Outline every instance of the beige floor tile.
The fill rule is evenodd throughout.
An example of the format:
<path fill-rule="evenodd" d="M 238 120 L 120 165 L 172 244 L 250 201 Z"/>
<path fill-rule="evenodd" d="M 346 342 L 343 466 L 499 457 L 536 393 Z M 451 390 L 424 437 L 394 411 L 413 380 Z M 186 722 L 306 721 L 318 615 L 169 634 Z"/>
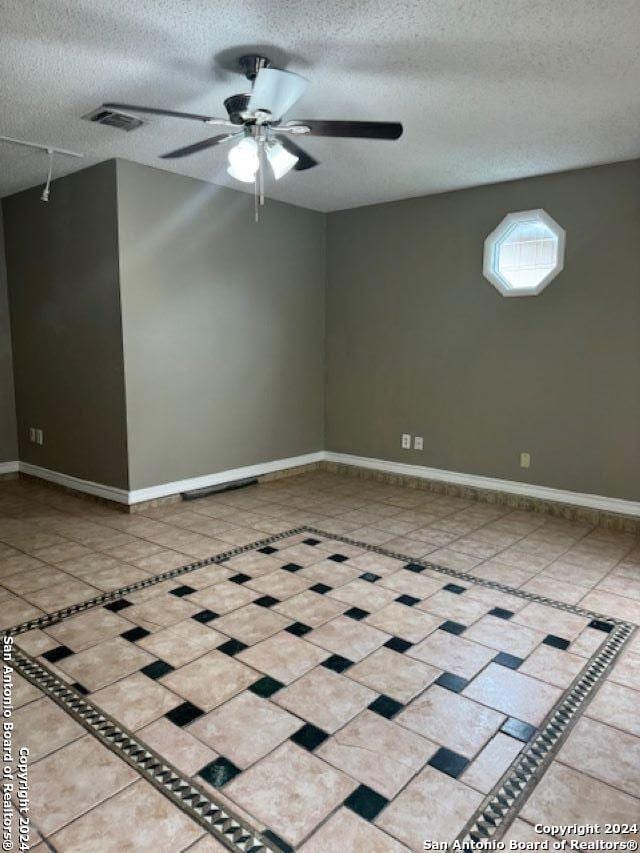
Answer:
<path fill-rule="evenodd" d="M 14 751 L 24 746 L 29 749 L 29 760 L 31 764 L 59 748 L 77 739 L 85 734 L 85 730 L 49 698 L 43 697 L 16 710 L 13 715 L 14 730 L 13 735 Z"/>
<path fill-rule="evenodd" d="M 575 639 L 589 624 L 590 619 L 544 605 L 533 602 L 514 615 L 513 622 L 523 624 L 546 634 L 553 634 L 571 640 Z M 551 587 L 548 594 L 553 595 L 553 587 Z"/>
<path fill-rule="evenodd" d="M 205 711 L 209 711 L 243 690 L 256 680 L 258 676 L 255 671 L 229 656 L 217 651 L 213 651 L 162 678 L 162 683 L 167 687 Z"/>
<path fill-rule="evenodd" d="M 287 632 L 282 632 L 249 648 L 240 653 L 237 658 L 255 669 L 267 674 L 281 682 L 287 684 L 296 679 L 314 667 L 330 655 L 327 651 Z"/>
<path fill-rule="evenodd" d="M 198 604 L 201 609 L 206 608 L 220 614 L 225 614 L 250 603 L 260 597 L 259 593 L 243 585 L 227 581 L 223 581 L 188 596 L 187 600 Z"/>
<path fill-rule="evenodd" d="M 138 779 L 138 774 L 123 761 L 112 753 L 91 736 L 85 736 L 41 760 L 30 768 L 29 777 L 31 817 L 46 836 L 55 832 L 99 803 L 113 795 Z"/>
<path fill-rule="evenodd" d="M 546 597 L 550 596 L 556 600 L 571 604 L 577 604 L 589 590 L 589 588 L 557 579 L 543 573 L 534 576 L 527 583 L 523 585 L 522 589 L 535 594 L 541 595 Z"/>
<path fill-rule="evenodd" d="M 195 589 L 200 590 L 211 587 L 226 580 L 235 574 L 222 564 L 214 564 L 206 566 L 187 573 L 181 576 L 180 580 Z"/>
<path fill-rule="evenodd" d="M 545 774 L 543 784 L 539 784 L 525 804 L 520 816 L 533 824 L 540 823 L 551 825 L 587 825 L 613 823 L 628 823 L 637 821 L 639 804 L 638 800 L 573 769 L 554 762 Z M 591 837 L 606 839 L 610 842 L 623 837 L 619 834 L 597 835 Z M 568 840 L 577 837 L 573 832 L 565 836 Z M 582 835 L 580 840 L 588 840 L 589 836 Z"/>
<path fill-rule="evenodd" d="M 632 599 L 606 592 L 592 591 L 585 596 L 580 602 L 580 606 L 604 615 L 613 615 L 630 621 L 636 624 L 640 624 L 640 601 L 635 601 Z"/>
<path fill-rule="evenodd" d="M 267 608 L 253 604 L 249 604 L 216 620 L 215 626 L 217 630 L 248 645 L 252 645 L 273 635 L 288 625 L 290 621 L 282 615 Z"/>
<path fill-rule="evenodd" d="M 57 667 L 92 692 L 136 671 L 155 660 L 152 655 L 120 637 L 116 637 L 59 661 Z"/>
<path fill-rule="evenodd" d="M 384 644 L 389 638 L 389 634 L 349 617 L 340 616 L 325 624 L 306 635 L 307 640 L 328 650 L 354 661 L 359 661 L 367 655 Z"/>
<path fill-rule="evenodd" d="M 318 748 L 316 754 L 331 764 L 389 799 L 393 798 L 426 763 L 438 748 L 436 744 L 370 711 L 364 711 Z"/>
<path fill-rule="evenodd" d="M 516 656 L 524 658 L 536 648 L 545 637 L 545 633 L 517 624 L 512 621 L 505 620 L 487 615 L 467 629 L 465 633 L 465 638 L 482 644 L 499 651 L 503 651 Z"/>
<path fill-rule="evenodd" d="M 372 612 L 384 607 L 394 601 L 397 595 L 394 591 L 382 588 L 378 584 L 371 583 L 357 578 L 341 586 L 336 588 L 326 595 L 349 605 L 358 607 Z"/>
<path fill-rule="evenodd" d="M 17 595 L 23 595 L 41 590 L 62 582 L 71 580 L 69 575 L 49 565 L 43 564 L 41 568 L 37 568 L 24 572 L 12 575 L 3 580 L 3 587 Z"/>
<path fill-rule="evenodd" d="M 606 682 L 600 689 L 586 710 L 586 714 L 592 718 L 629 732 L 640 738 L 640 692 L 621 685 L 610 682 Z"/>
<path fill-rule="evenodd" d="M 14 710 L 21 707 L 26 704 L 42 697 L 43 695 L 41 691 L 18 673 L 14 671 L 12 675 L 12 706 Z"/>
<path fill-rule="evenodd" d="M 530 824 L 518 818 L 516 818 L 503 837 L 508 849 L 518 849 L 509 847 L 511 843 L 519 842 L 539 844 L 542 841 L 548 841 L 551 849 L 552 836 L 546 834 L 541 832 L 536 832 L 534 827 Z M 531 850 L 542 849 L 534 847 L 522 847 L 523 851 L 527 849 Z"/>
<path fill-rule="evenodd" d="M 422 642 L 407 651 L 407 655 L 468 679 L 472 678 L 495 656 L 495 652 L 482 645 L 444 631 L 436 630 Z"/>
<path fill-rule="evenodd" d="M 70 824 L 51 838 L 51 842 L 55 849 L 61 853 L 119 853 L 138 853 L 143 850 L 158 853 L 176 853 L 186 848 L 202 835 L 202 828 L 189 818 L 151 785 L 141 780 L 135 783 Z"/>
<path fill-rule="evenodd" d="M 502 776 L 520 752 L 523 744 L 517 740 L 502 733 L 498 732 L 483 749 L 463 774 L 461 781 L 473 788 L 486 794 L 490 791 Z"/>
<path fill-rule="evenodd" d="M 134 731 L 163 715 L 183 702 L 182 698 L 169 691 L 158 682 L 149 678 L 141 673 L 135 673 L 92 694 L 91 701 L 130 730 Z"/>
<path fill-rule="evenodd" d="M 217 647 L 226 641 L 227 637 L 214 629 L 189 618 L 149 635 L 138 641 L 138 645 L 167 663 L 176 668 L 180 667 Z"/>
<path fill-rule="evenodd" d="M 499 557 L 487 561 L 473 568 L 472 573 L 478 577 L 508 585 L 517 588 L 529 581 L 534 574 L 533 570 L 520 568 L 501 562 Z"/>
<path fill-rule="evenodd" d="M 132 623 L 119 615 L 101 607 L 97 607 L 87 612 L 74 616 L 46 629 L 46 633 L 55 639 L 58 644 L 66 645 L 75 652 L 79 652 L 105 640 L 113 638 L 134 627 Z"/>
<path fill-rule="evenodd" d="M 89 554 L 91 550 L 80 544 L 73 542 L 50 546 L 36 551 L 34 555 L 36 558 L 51 564 L 57 564 Z"/>
<path fill-rule="evenodd" d="M 428 690 L 395 718 L 396 722 L 432 740 L 469 758 L 473 757 L 495 733 L 505 719 L 504 715 L 457 694 L 433 684 Z"/>
<path fill-rule="evenodd" d="M 636 690 L 640 690 L 640 653 L 632 652 L 627 652 L 620 658 L 616 664 L 613 672 L 610 677 L 610 680 Z"/>
<path fill-rule="evenodd" d="M 269 556 L 257 551 L 250 551 L 232 558 L 226 561 L 224 565 L 234 574 L 239 573 L 244 573 L 256 578 L 280 569 L 282 562 L 278 555 L 274 556 Z"/>
<path fill-rule="evenodd" d="M 292 620 L 298 621 L 311 627 L 317 627 L 343 613 L 349 607 L 345 603 L 307 589 L 274 606 L 274 610 L 287 616 Z"/>
<path fill-rule="evenodd" d="M 140 729 L 137 734 L 145 743 L 175 766 L 180 771 L 190 776 L 195 774 L 203 767 L 217 758 L 218 754 L 200 741 L 184 728 L 176 726 L 167 719 L 163 717 Z"/>
<path fill-rule="evenodd" d="M 148 601 L 134 605 L 126 609 L 126 618 L 142 627 L 152 631 L 172 625 L 189 617 L 201 609 L 198 604 L 183 597 L 179 597 L 169 594 L 155 597 Z"/>
<path fill-rule="evenodd" d="M 137 539 L 132 542 L 122 545 L 112 546 L 107 549 L 108 555 L 120 561 L 130 562 L 131 560 L 143 558 L 162 550 L 161 546 L 143 540 Z"/>
<path fill-rule="evenodd" d="M 145 579 L 149 578 L 151 575 L 143 570 L 127 564 L 123 563 L 115 567 L 102 570 L 91 575 L 90 582 L 100 590 L 109 591 L 121 588 Z"/>
<path fill-rule="evenodd" d="M 442 671 L 435 667 L 386 648 L 381 648 L 347 670 L 346 675 L 381 694 L 385 694 L 404 704 L 420 693 L 440 675 Z"/>
<path fill-rule="evenodd" d="M 640 739 L 630 734 L 583 716 L 577 723 L 558 756 L 559 761 L 636 797 L 640 797 Z"/>
<path fill-rule="evenodd" d="M 253 814 L 289 843 L 296 845 L 317 827 L 320 822 L 343 801 L 356 786 L 355 782 L 339 771 L 332 768 L 320 759 L 291 743 L 287 742 L 226 786 L 225 791 L 226 795 Z M 274 796 L 273 782 L 278 779 L 278 796 Z"/>
<path fill-rule="evenodd" d="M 344 808 L 338 811 L 316 832 L 311 837 L 300 849 L 301 853 L 339 853 L 339 851 L 352 851 L 352 853 L 400 853 L 410 853 L 407 848 L 388 835 L 348 809 Z"/>
<path fill-rule="evenodd" d="M 508 715 L 538 726 L 563 693 L 560 689 L 523 674 L 497 664 L 491 663 L 484 671 L 479 674 L 463 692 L 464 695 Z"/>
<path fill-rule="evenodd" d="M 100 594 L 100 590 L 80 580 L 71 578 L 54 584 L 38 591 L 26 593 L 24 597 L 28 601 L 45 612 L 52 612 L 70 605 L 88 600 Z"/>
<path fill-rule="evenodd" d="M 35 656 L 39 655 L 60 644 L 41 629 L 33 629 L 19 635 L 18 646 L 28 654 Z"/>
<path fill-rule="evenodd" d="M 31 619 L 37 618 L 43 615 L 43 611 L 17 596 L 12 595 L 4 598 L 0 610 L 0 628 L 11 627 Z"/>
<path fill-rule="evenodd" d="M 442 588 L 447 581 L 446 577 L 443 576 L 442 581 L 436 580 L 418 573 L 413 572 L 403 569 L 395 573 L 382 578 L 378 583 L 381 586 L 395 591 L 397 595 L 406 594 L 421 599 L 432 595 Z"/>
<path fill-rule="evenodd" d="M 351 567 L 355 567 L 359 569 L 361 573 L 369 571 L 382 576 L 388 576 L 401 568 L 403 564 L 402 562 L 393 558 L 373 553 L 366 552 L 361 555 L 350 560 L 349 563 Z"/>
<path fill-rule="evenodd" d="M 331 560 L 324 560 L 305 567 L 299 572 L 299 576 L 307 578 L 312 583 L 322 583 L 335 588 L 340 586 L 358 577 L 361 572 L 356 568 L 351 566 L 349 562 L 341 563 L 335 562 Z"/>
<path fill-rule="evenodd" d="M 80 579 L 88 579 L 95 573 L 104 569 L 115 567 L 122 564 L 113 556 L 108 554 L 97 553 L 89 551 L 89 552 L 77 557 L 65 561 L 59 564 L 58 567 L 68 573 Z"/>
<path fill-rule="evenodd" d="M 423 612 L 415 607 L 407 606 L 394 601 L 366 618 L 366 623 L 413 643 L 417 643 L 436 630 L 443 620 L 437 616 Z"/>
<path fill-rule="evenodd" d="M 305 578 L 296 576 L 296 574 L 285 571 L 278 571 L 262 576 L 257 577 L 247 582 L 246 586 L 262 594 L 268 594 L 281 600 L 284 600 L 304 591 L 310 586 L 311 581 Z"/>
<path fill-rule="evenodd" d="M 374 823 L 405 844 L 412 850 L 422 850 L 424 840 L 450 843 L 455 838 L 482 800 L 482 794 L 428 766 L 419 775 L 378 817 Z"/>
<path fill-rule="evenodd" d="M 564 650 L 557 649 L 546 645 L 540 645 L 525 661 L 519 668 L 519 672 L 542 680 L 561 688 L 566 689 L 572 682 L 585 665 L 585 659 Z"/>
<path fill-rule="evenodd" d="M 210 834 L 206 834 L 192 846 L 188 848 L 188 853 L 227 853 L 228 848 L 218 841 Z"/>
<path fill-rule="evenodd" d="M 302 726 L 301 720 L 267 700 L 245 691 L 194 722 L 190 727 L 190 732 L 206 744 L 241 768 L 247 767 L 274 749 Z"/>
<path fill-rule="evenodd" d="M 172 569 L 184 566 L 192 562 L 194 559 L 187 554 L 171 550 L 162 550 L 153 554 L 140 558 L 132 559 L 131 562 L 135 565 L 151 574 L 161 574 Z"/>
<path fill-rule="evenodd" d="M 441 617 L 439 621 L 446 619 L 454 620 L 468 626 L 486 614 L 491 607 L 465 594 L 452 593 L 445 590 L 441 590 L 423 601 L 416 607 L 431 614 Z"/>
<path fill-rule="evenodd" d="M 318 667 L 273 696 L 272 700 L 293 713 L 329 733 L 333 733 L 366 707 L 377 697 L 377 693 L 345 677 L 323 667 Z"/>
<path fill-rule="evenodd" d="M 602 644 L 606 637 L 606 634 L 596 629 L 586 628 L 577 639 L 572 642 L 570 648 L 571 653 L 578 655 L 584 658 L 590 658 Z"/>

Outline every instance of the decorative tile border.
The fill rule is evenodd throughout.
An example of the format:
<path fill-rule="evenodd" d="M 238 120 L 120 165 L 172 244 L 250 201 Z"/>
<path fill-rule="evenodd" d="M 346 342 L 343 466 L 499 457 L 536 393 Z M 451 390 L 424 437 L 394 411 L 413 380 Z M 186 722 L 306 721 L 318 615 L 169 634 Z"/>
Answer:
<path fill-rule="evenodd" d="M 519 811 L 523 803 L 538 783 L 575 723 L 601 684 L 615 660 L 635 630 L 635 626 L 623 620 L 522 590 L 374 545 L 305 525 L 230 549 L 217 555 L 177 568 L 15 626 L 3 632 L 15 636 L 30 630 L 55 624 L 76 614 L 105 604 L 134 592 L 302 533 L 307 533 L 351 545 L 406 563 L 413 563 L 440 574 L 594 620 L 609 634 L 547 717 L 535 738 L 515 761 L 457 838 L 470 848 L 483 841 L 496 840 L 504 833 Z M 229 849 L 249 853 L 280 849 L 272 840 L 262 836 L 199 788 L 134 735 L 14 644 L 13 663 L 17 671 L 51 698 L 105 745 L 122 758 L 198 823 L 206 828 Z"/>
<path fill-rule="evenodd" d="M 280 850 L 269 840 L 264 838 L 227 808 L 219 804 L 157 753 L 114 719 L 95 706 L 82 695 L 58 678 L 46 668 L 14 645 L 12 651 L 12 662 L 15 670 L 54 701 L 103 744 L 127 763 L 190 817 L 206 829 L 218 840 L 231 850 L 246 853 L 263 853 Z"/>
<path fill-rule="evenodd" d="M 633 626 L 622 623 L 613 628 L 608 638 L 600 647 L 545 719 L 538 734 L 517 758 L 485 799 L 471 819 L 456 839 L 462 845 L 461 849 L 471 849 L 478 844 L 497 841 L 502 837 L 517 815 L 525 801 L 541 779 L 587 705 L 592 700 L 621 651 L 634 632 Z"/>

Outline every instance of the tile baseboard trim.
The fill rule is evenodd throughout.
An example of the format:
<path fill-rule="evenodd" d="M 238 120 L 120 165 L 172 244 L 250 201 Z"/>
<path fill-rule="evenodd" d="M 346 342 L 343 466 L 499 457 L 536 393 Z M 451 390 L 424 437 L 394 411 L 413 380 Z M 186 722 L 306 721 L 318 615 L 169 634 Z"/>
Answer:
<path fill-rule="evenodd" d="M 167 483 L 135 490 L 128 490 L 90 481 L 25 462 L 0 463 L 0 475 L 6 471 L 2 466 L 8 465 L 15 466 L 5 472 L 18 472 L 70 489 L 127 506 L 133 506 L 168 497 L 177 496 L 184 492 L 233 482 L 237 480 L 255 477 L 270 477 L 296 469 L 306 469 L 310 466 L 317 466 L 324 458 L 324 451 L 317 451 L 308 454 L 276 460 Z"/>
<path fill-rule="evenodd" d="M 640 531 L 640 502 L 617 498 L 576 492 L 532 484 L 384 460 L 326 451 L 324 469 L 338 472 L 342 469 L 353 476 L 367 476 L 396 484 L 488 502 L 507 505 L 517 508 L 546 512 L 611 527 L 621 525 L 614 523 L 617 518 L 624 528 L 633 532 Z M 630 522 L 626 528 L 623 522 Z"/>
<path fill-rule="evenodd" d="M 19 461 L 8 461 L 6 462 L 0 462 L 0 475 L 18 473 L 19 469 Z"/>

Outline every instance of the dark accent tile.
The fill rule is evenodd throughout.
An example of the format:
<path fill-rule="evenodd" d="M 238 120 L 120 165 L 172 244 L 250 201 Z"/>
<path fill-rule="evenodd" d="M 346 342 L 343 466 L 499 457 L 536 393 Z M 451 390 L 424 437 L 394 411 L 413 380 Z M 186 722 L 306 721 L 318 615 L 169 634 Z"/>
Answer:
<path fill-rule="evenodd" d="M 136 642 L 144 637 L 149 636 L 151 632 L 141 627 L 136 627 L 131 629 L 124 632 L 120 635 L 122 638 L 131 642 Z"/>
<path fill-rule="evenodd" d="M 206 765 L 197 772 L 198 775 L 215 788 L 220 788 L 237 776 L 242 771 L 228 759 L 223 756 L 219 756 L 218 758 Z"/>
<path fill-rule="evenodd" d="M 512 618 L 514 614 L 511 610 L 498 607 L 494 607 L 487 614 L 501 619 L 508 620 Z"/>
<path fill-rule="evenodd" d="M 87 695 L 90 691 L 80 683 L 79 682 L 75 682 L 70 685 L 70 686 L 76 690 L 79 693 L 83 695 Z"/>
<path fill-rule="evenodd" d="M 280 600 L 269 595 L 265 595 L 253 601 L 253 604 L 257 605 L 262 607 L 269 608 L 280 602 Z"/>
<path fill-rule="evenodd" d="M 344 615 L 357 621 L 360 621 L 370 615 L 368 611 L 362 609 L 357 607 L 353 607 L 345 611 Z"/>
<path fill-rule="evenodd" d="M 445 590 L 457 594 L 461 594 L 465 592 L 467 588 L 452 583 L 448 583 L 442 588 Z"/>
<path fill-rule="evenodd" d="M 459 693 L 468 685 L 469 681 L 459 676 L 449 672 L 443 672 L 434 683 L 455 693 Z"/>
<path fill-rule="evenodd" d="M 143 674 L 154 680 L 156 680 L 172 672 L 175 668 L 163 660 L 159 660 L 147 665 L 140 670 Z"/>
<path fill-rule="evenodd" d="M 459 777 L 469 764 L 469 760 L 463 756 L 449 749 L 442 747 L 434 754 L 428 762 L 429 765 L 455 779 Z"/>
<path fill-rule="evenodd" d="M 500 652 L 493 658 L 493 662 L 500 665 L 514 670 L 518 669 L 523 662 L 523 659 L 513 655 L 504 652 Z"/>
<path fill-rule="evenodd" d="M 419 603 L 420 599 L 406 594 L 402 594 L 394 600 L 397 602 L 409 606 L 413 606 L 418 603 Z"/>
<path fill-rule="evenodd" d="M 570 644 L 570 641 L 555 635 L 549 634 L 545 638 L 542 642 L 546 645 L 557 649 L 564 650 L 568 648 Z"/>
<path fill-rule="evenodd" d="M 379 576 L 371 572 L 366 572 L 359 576 L 360 580 L 361 579 L 371 583 L 374 583 L 379 580 L 381 576 Z"/>
<path fill-rule="evenodd" d="M 284 684 L 269 676 L 264 676 L 249 686 L 249 690 L 255 694 L 263 698 L 268 698 L 284 687 Z"/>
<path fill-rule="evenodd" d="M 500 730 L 504 733 L 516 739 L 527 742 L 534 736 L 537 730 L 534 726 L 519 720 L 516 718 L 510 717 L 505 721 Z"/>
<path fill-rule="evenodd" d="M 337 553 L 328 557 L 329 560 L 340 563 L 344 562 L 348 560 L 348 558 L 341 554 Z"/>
<path fill-rule="evenodd" d="M 233 656 L 249 647 L 242 642 L 236 639 L 231 639 L 217 647 L 217 650 L 231 656 Z"/>
<path fill-rule="evenodd" d="M 179 597 L 183 597 L 192 593 L 196 592 L 197 590 L 187 585 L 182 585 L 169 591 L 172 595 Z"/>
<path fill-rule="evenodd" d="M 64 645 L 60 645 L 43 653 L 42 657 L 50 663 L 55 663 L 74 654 L 74 653 L 71 649 Z"/>
<path fill-rule="evenodd" d="M 274 844 L 278 850 L 282 851 L 282 853 L 294 853 L 294 848 L 285 841 L 278 835 L 270 829 L 265 829 L 261 836 Z"/>
<path fill-rule="evenodd" d="M 177 726 L 182 727 L 187 725 L 203 715 L 204 711 L 199 708 L 189 701 L 185 701 L 184 703 L 172 709 L 164 715 L 168 720 Z"/>
<path fill-rule="evenodd" d="M 407 641 L 399 637 L 392 637 L 384 643 L 384 646 L 396 652 L 403 653 L 413 646 L 413 643 Z"/>
<path fill-rule="evenodd" d="M 293 563 L 288 563 L 280 567 L 284 570 L 293 573 L 300 571 L 303 567 L 300 565 Z"/>
<path fill-rule="evenodd" d="M 447 620 L 439 626 L 439 629 L 455 635 L 460 635 L 466 630 L 466 626 L 451 620 Z"/>
<path fill-rule="evenodd" d="M 327 585 L 322 583 L 317 583 L 312 586 L 309 589 L 319 594 L 325 594 L 333 589 L 333 587 Z"/>
<path fill-rule="evenodd" d="M 303 623 L 299 622 L 295 622 L 285 628 L 284 630 L 295 636 L 302 636 L 312 631 L 312 627 L 308 626 Z"/>
<path fill-rule="evenodd" d="M 416 563 L 409 563 L 404 565 L 403 569 L 416 573 L 421 573 L 425 571 L 425 566 L 420 565 Z"/>
<path fill-rule="evenodd" d="M 311 537 L 308 538 L 304 540 L 303 539 L 303 544 L 305 544 L 311 546 L 315 546 L 319 544 L 320 544 L 321 540 Z"/>
<path fill-rule="evenodd" d="M 239 573 L 234 575 L 227 580 L 239 584 L 243 584 L 252 578 L 248 575 L 243 573 Z"/>
<path fill-rule="evenodd" d="M 270 555 L 275 553 L 279 550 L 278 549 L 272 546 L 267 546 L 257 549 L 259 553 L 265 554 L 266 555 Z"/>
<path fill-rule="evenodd" d="M 129 601 L 123 598 L 121 598 L 114 601 L 104 605 L 104 609 L 106 609 L 112 612 L 117 612 L 130 606 L 132 606 L 132 602 Z"/>
<path fill-rule="evenodd" d="M 219 617 L 219 615 L 213 611 L 205 609 L 195 614 L 191 617 L 198 622 L 205 624 Z"/>
<path fill-rule="evenodd" d="M 311 752 L 312 752 L 330 736 L 321 729 L 309 723 L 307 723 L 294 733 L 290 738 L 293 742 Z"/>
<path fill-rule="evenodd" d="M 608 633 L 610 633 L 613 628 L 613 624 L 611 624 L 602 620 L 594 619 L 589 623 L 588 627 Z"/>
<path fill-rule="evenodd" d="M 386 798 L 364 785 L 360 785 L 344 800 L 344 805 L 361 817 L 372 822 L 389 801 Z"/>
<path fill-rule="evenodd" d="M 339 655 L 334 654 L 321 663 L 322 666 L 338 673 L 341 673 L 353 665 L 353 661 Z"/>
<path fill-rule="evenodd" d="M 368 709 L 388 719 L 391 719 L 404 708 L 404 705 L 388 696 L 384 695 L 380 695 L 368 705 Z"/>

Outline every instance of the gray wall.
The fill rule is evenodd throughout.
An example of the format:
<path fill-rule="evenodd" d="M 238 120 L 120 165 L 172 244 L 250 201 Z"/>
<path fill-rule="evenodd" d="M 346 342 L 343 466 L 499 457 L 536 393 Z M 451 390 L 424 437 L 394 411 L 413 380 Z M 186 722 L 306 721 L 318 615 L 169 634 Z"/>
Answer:
<path fill-rule="evenodd" d="M 55 181 L 48 205 L 39 200 L 41 186 L 4 199 L 5 236 L 12 326 L 20 460 L 106 485 L 128 487 L 124 377 L 119 292 L 115 161 L 110 161 Z M 44 429 L 43 447 L 28 442 L 29 425 Z"/>
<path fill-rule="evenodd" d="M 2 210 L 0 206 L 0 463 L 18 460 L 17 438 L 11 339 L 8 300 L 2 216 Z"/>
<path fill-rule="evenodd" d="M 253 223 L 253 197 L 126 161 L 117 161 L 119 226 L 130 475 L 131 489 L 315 451 L 323 448 L 324 318 L 324 215 L 271 201 L 262 209 L 260 224 Z"/>
<path fill-rule="evenodd" d="M 330 214 L 327 226 L 328 259 L 326 449 L 636 500 L 640 499 L 640 160 Z M 542 207 L 567 230 L 565 269 L 539 297 L 503 298 L 482 275 L 483 241 L 507 212 Z M 424 453 L 400 450 L 401 432 L 424 435 Z M 527 471 L 519 467 L 519 451 L 532 453 L 532 467 Z"/>

